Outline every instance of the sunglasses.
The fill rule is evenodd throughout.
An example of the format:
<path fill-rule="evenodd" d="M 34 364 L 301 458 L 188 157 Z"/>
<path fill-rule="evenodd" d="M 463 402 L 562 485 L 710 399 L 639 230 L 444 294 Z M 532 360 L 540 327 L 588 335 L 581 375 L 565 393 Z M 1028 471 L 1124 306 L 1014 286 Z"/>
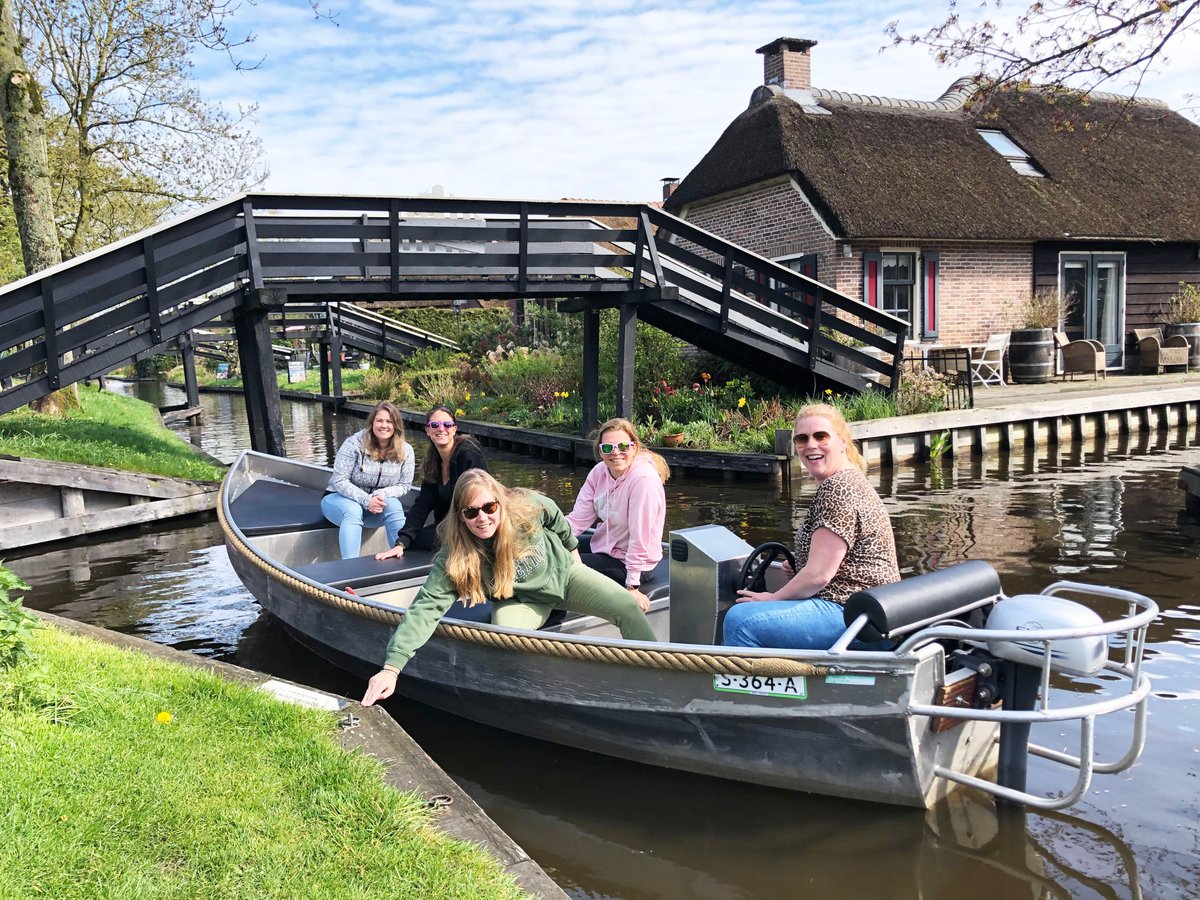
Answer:
<path fill-rule="evenodd" d="M 426 426 L 427 428 L 435 431 L 443 428 L 448 430 L 456 427 L 456 423 L 452 421 L 429 421 Z"/>
<path fill-rule="evenodd" d="M 466 520 L 473 520 L 482 512 L 490 516 L 496 513 L 499 508 L 499 502 L 494 500 L 478 506 L 470 506 L 464 507 L 461 511 L 462 517 Z"/>
<path fill-rule="evenodd" d="M 810 435 L 806 433 L 796 433 L 793 437 L 793 443 L 798 446 L 807 444 L 811 438 L 815 442 L 820 445 L 824 445 L 828 444 L 832 437 L 831 433 L 824 431 L 816 431 Z"/>
<path fill-rule="evenodd" d="M 636 441 L 629 442 L 607 443 L 601 443 L 599 446 L 600 452 L 604 455 L 609 455 L 616 451 L 624 453 L 628 451 L 631 447 L 636 446 Z"/>

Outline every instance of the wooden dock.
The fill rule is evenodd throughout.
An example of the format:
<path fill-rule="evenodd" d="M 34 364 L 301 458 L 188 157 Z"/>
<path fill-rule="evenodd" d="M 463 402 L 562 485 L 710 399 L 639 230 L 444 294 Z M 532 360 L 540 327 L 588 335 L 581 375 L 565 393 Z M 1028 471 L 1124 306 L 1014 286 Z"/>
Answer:
<path fill-rule="evenodd" d="M 218 484 L 37 459 L 1 456 L 0 465 L 0 551 L 25 547 L 168 518 L 213 510 Z"/>

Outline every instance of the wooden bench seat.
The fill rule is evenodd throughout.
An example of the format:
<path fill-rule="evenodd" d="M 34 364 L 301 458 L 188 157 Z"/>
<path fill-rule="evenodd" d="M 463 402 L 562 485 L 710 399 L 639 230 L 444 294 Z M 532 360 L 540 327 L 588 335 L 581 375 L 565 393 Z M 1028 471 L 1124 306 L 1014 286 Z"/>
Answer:
<path fill-rule="evenodd" d="M 409 550 L 399 559 L 376 560 L 372 554 L 349 559 L 339 559 L 301 566 L 294 569 L 296 573 L 321 584 L 337 589 L 370 587 L 408 578 L 421 578 L 429 574 L 434 553 L 430 551 Z"/>
<path fill-rule="evenodd" d="M 252 484 L 230 504 L 232 517 L 244 534 L 249 537 L 296 531 L 336 527 L 323 516 L 320 506 L 324 491 L 278 482 L 260 479 Z"/>

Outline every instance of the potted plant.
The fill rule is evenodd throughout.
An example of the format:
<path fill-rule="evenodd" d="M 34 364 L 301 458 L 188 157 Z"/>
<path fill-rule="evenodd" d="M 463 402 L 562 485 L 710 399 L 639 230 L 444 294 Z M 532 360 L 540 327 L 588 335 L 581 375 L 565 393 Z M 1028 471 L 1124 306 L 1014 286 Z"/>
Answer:
<path fill-rule="evenodd" d="M 1183 335 L 1190 345 L 1189 360 L 1189 368 L 1200 366 L 1200 289 L 1196 285 L 1181 281 L 1179 285 L 1179 290 L 1169 298 L 1164 315 L 1166 326 L 1165 333 L 1168 338 L 1177 335 Z"/>
<path fill-rule="evenodd" d="M 669 419 L 664 419 L 659 430 L 659 439 L 664 446 L 669 447 L 676 447 L 683 444 L 685 437 L 684 426 Z"/>
<path fill-rule="evenodd" d="M 1053 377 L 1055 366 L 1054 330 L 1064 321 L 1069 310 L 1070 300 L 1062 295 L 1057 287 L 1042 287 L 1032 292 L 1018 307 L 1018 326 L 1011 331 L 1008 350 L 1010 374 L 1013 382 L 1029 384 L 1047 382 Z"/>

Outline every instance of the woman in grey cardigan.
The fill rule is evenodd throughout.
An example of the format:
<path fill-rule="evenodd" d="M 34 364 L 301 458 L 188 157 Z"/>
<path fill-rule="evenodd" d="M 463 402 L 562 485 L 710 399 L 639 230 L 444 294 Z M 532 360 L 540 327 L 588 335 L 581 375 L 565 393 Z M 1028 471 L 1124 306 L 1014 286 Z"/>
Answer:
<path fill-rule="evenodd" d="M 406 518 L 400 498 L 411 489 L 414 472 L 414 451 L 404 438 L 403 423 L 395 406 L 384 400 L 376 405 L 368 416 L 366 428 L 346 439 L 339 449 L 334 462 L 334 470 L 321 503 L 321 509 L 326 518 L 339 527 L 339 546 L 342 559 L 360 556 L 362 528 L 385 526 L 389 548 L 394 545 Z"/>

